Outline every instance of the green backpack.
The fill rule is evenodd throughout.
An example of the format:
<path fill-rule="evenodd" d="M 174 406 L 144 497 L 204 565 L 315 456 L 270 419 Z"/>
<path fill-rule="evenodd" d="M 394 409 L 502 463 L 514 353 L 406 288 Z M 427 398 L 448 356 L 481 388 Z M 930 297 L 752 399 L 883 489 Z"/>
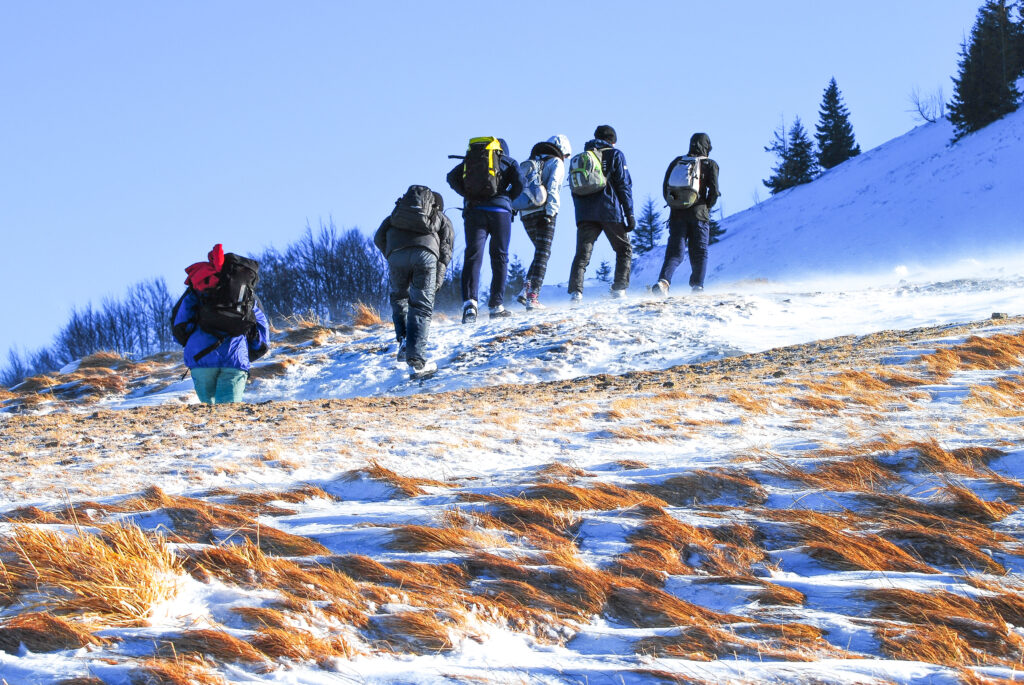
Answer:
<path fill-rule="evenodd" d="M 582 196 L 594 194 L 603 190 L 607 184 L 607 179 L 602 165 L 603 151 L 608 148 L 587 150 L 572 157 L 569 166 L 569 179 L 572 195 Z"/>

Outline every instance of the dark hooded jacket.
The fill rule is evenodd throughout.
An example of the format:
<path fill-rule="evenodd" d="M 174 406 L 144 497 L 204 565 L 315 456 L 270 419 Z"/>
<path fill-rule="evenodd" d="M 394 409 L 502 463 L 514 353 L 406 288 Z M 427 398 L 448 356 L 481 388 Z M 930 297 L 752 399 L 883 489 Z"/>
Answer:
<path fill-rule="evenodd" d="M 511 213 L 511 198 L 517 197 L 522 191 L 522 185 L 516 160 L 510 156 L 508 146 L 505 140 L 498 138 L 503 152 L 499 165 L 500 170 L 499 191 L 496 196 L 483 201 L 464 199 L 464 209 L 471 209 L 481 207 L 489 207 L 503 209 Z M 459 162 L 447 175 L 446 179 L 450 187 L 461 196 L 465 198 L 463 171 L 463 162 Z"/>
<path fill-rule="evenodd" d="M 600 192 L 581 196 L 573 195 L 576 222 L 589 221 L 619 223 L 626 223 L 627 217 L 633 216 L 632 183 L 624 155 L 621 151 L 613 147 L 611 143 L 599 139 L 595 139 L 585 143 L 584 150 L 602 149 L 602 166 L 608 183 Z"/>
<path fill-rule="evenodd" d="M 671 215 L 689 216 L 701 221 L 708 221 L 710 216 L 710 210 L 715 204 L 720 195 L 719 186 L 719 167 L 715 161 L 709 158 L 702 162 L 701 171 L 700 197 L 696 203 L 687 209 L 671 209 Z M 712 148 L 709 136 L 704 133 L 694 133 L 691 138 L 687 156 L 695 156 L 708 157 Z M 666 171 L 663 183 L 663 196 L 667 194 L 667 187 L 670 174 L 677 161 L 683 157 L 681 156 L 674 159 Z"/>
<path fill-rule="evenodd" d="M 399 250 L 415 247 L 425 249 L 434 254 L 442 268 L 450 263 L 453 251 L 454 233 L 451 221 L 443 212 L 443 200 L 439 193 L 433 192 L 440 213 L 441 225 L 436 233 L 425 234 L 396 228 L 392 226 L 390 216 L 386 217 L 374 235 L 374 242 L 377 248 L 387 257 Z"/>

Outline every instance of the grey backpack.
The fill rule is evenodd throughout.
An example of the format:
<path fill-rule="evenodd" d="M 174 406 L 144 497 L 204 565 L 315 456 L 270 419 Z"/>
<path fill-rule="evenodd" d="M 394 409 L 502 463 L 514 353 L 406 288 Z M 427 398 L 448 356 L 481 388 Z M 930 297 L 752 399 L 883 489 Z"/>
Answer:
<path fill-rule="evenodd" d="M 664 199 L 670 208 L 685 209 L 691 207 L 696 203 L 700 196 L 701 168 L 703 160 L 708 158 L 699 156 L 683 156 L 676 158 L 672 164 L 665 189 Z"/>
<path fill-rule="evenodd" d="M 547 202 L 548 196 L 547 190 L 543 183 L 543 177 L 544 159 L 531 158 L 519 164 L 519 168 L 523 189 L 522 193 L 512 201 L 512 209 L 518 211 L 526 211 L 542 207 Z"/>

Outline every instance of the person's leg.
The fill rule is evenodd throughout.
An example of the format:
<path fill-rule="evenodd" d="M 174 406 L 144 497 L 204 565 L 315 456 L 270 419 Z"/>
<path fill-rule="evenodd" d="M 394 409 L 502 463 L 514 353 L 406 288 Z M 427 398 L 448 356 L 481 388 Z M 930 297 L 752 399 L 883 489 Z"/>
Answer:
<path fill-rule="evenodd" d="M 616 223 L 603 223 L 603 231 L 608 238 L 616 255 L 614 277 L 612 290 L 626 290 L 629 286 L 632 263 L 632 248 L 629 234 L 624 224 Z"/>
<path fill-rule="evenodd" d="M 571 267 L 568 289 L 569 293 L 583 293 L 583 283 L 586 269 L 589 265 L 595 241 L 601 232 L 601 224 L 594 222 L 585 221 L 577 223 L 577 241 L 575 255 Z"/>
<path fill-rule="evenodd" d="M 487 212 L 471 209 L 464 211 L 464 219 L 466 244 L 461 281 L 463 301 L 478 300 L 479 280 L 483 257 L 484 245 L 487 239 Z"/>
<path fill-rule="evenodd" d="M 663 264 L 658 279 L 671 283 L 674 273 L 683 259 L 684 245 L 687 235 L 685 222 L 678 212 L 672 211 L 668 220 L 669 234 Z"/>
<path fill-rule="evenodd" d="M 407 359 L 410 363 L 415 360 L 426 360 L 425 353 L 429 335 L 429 328 L 432 315 L 436 281 L 437 257 L 427 249 L 406 250 L 412 254 L 411 261 L 412 274 L 409 292 L 408 335 L 407 344 Z"/>
<path fill-rule="evenodd" d="M 240 402 L 242 399 L 248 377 L 248 372 L 240 369 L 232 368 L 218 368 L 219 372 L 216 379 L 216 386 L 215 403 L 220 404 Z"/>
<path fill-rule="evenodd" d="M 409 286 L 412 274 L 408 261 L 408 254 L 411 250 L 400 250 L 388 256 L 389 272 L 389 298 L 392 309 L 392 319 L 397 340 L 401 341 L 407 337 L 407 321 L 409 306 Z"/>
<path fill-rule="evenodd" d="M 191 374 L 196 394 L 201 403 L 213 404 L 216 392 L 216 385 L 219 369 L 215 368 L 206 368 L 199 367 L 191 369 Z"/>
<path fill-rule="evenodd" d="M 489 297 L 488 306 L 493 308 L 502 305 L 507 276 L 508 250 L 511 234 L 511 226 L 512 218 L 511 213 L 503 212 L 487 212 L 490 237 L 489 252 L 492 275 Z"/>
<path fill-rule="evenodd" d="M 706 274 L 709 238 L 710 234 L 710 225 L 708 221 L 702 221 L 690 218 L 687 223 L 687 237 L 688 251 L 691 268 L 691 273 L 689 285 L 696 288 L 703 288 Z"/>
<path fill-rule="evenodd" d="M 546 273 L 547 266 L 550 256 L 554 233 L 554 223 L 549 223 L 547 218 L 541 211 L 524 218 L 524 225 L 535 249 L 534 257 L 527 272 L 528 289 L 533 292 L 540 292 Z"/>

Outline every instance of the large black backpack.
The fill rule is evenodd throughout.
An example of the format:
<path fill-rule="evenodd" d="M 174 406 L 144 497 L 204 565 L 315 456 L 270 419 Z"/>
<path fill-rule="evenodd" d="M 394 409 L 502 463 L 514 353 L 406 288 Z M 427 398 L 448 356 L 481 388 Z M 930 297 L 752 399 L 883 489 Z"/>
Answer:
<path fill-rule="evenodd" d="M 420 185 L 411 185 L 404 195 L 398 199 L 390 218 L 392 227 L 402 230 L 420 234 L 432 234 L 437 233 L 441 225 L 440 209 L 437 204 L 434 194 L 428 187 Z"/>
<path fill-rule="evenodd" d="M 194 324 L 217 339 L 213 344 L 194 356 L 197 361 L 214 350 L 227 339 L 241 335 L 250 335 L 257 323 L 254 311 L 257 300 L 255 289 L 259 281 L 258 263 L 254 260 L 231 253 L 226 253 L 217 286 L 200 291 L 190 287 L 174 306 L 171 313 L 172 331 L 176 340 L 184 347 L 189 337 L 187 326 L 172 327 L 182 302 L 189 292 L 194 293 L 198 301 Z M 250 351 L 250 360 L 254 360 L 266 354 L 267 347 L 256 351 Z"/>
<path fill-rule="evenodd" d="M 471 200 L 488 200 L 498 195 L 500 188 L 502 150 L 500 142 L 497 138 L 490 137 L 471 138 L 464 161 L 463 168 L 463 185 L 465 193 L 465 197 Z"/>

